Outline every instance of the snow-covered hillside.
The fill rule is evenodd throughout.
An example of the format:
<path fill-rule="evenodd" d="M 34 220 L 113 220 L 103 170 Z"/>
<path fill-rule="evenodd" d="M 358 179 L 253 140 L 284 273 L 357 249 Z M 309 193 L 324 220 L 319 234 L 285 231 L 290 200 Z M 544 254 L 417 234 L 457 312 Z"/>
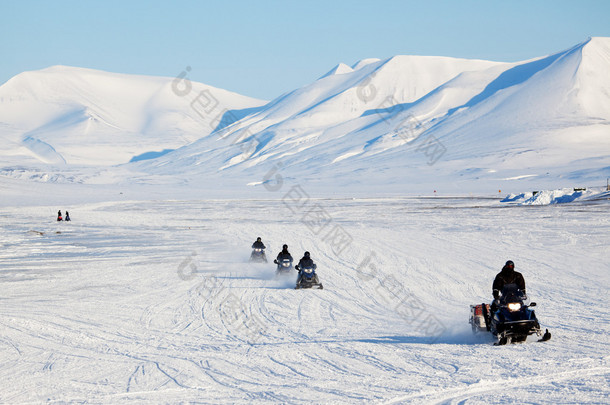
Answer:
<path fill-rule="evenodd" d="M 284 176 L 305 180 L 313 184 L 365 186 L 384 184 L 390 189 L 404 189 L 414 184 L 432 187 L 437 183 L 453 190 L 496 189 L 508 185 L 516 187 L 523 182 L 550 185 L 571 182 L 601 182 L 610 171 L 610 83 L 606 73 L 610 67 L 610 38 L 593 38 L 568 50 L 533 60 L 516 63 L 498 63 L 437 57 L 399 56 L 385 60 L 366 60 L 351 67 L 339 65 L 314 83 L 280 97 L 255 114 L 218 133 L 213 134 L 162 158 L 142 165 L 146 171 L 158 174 L 220 172 L 224 178 L 233 177 L 261 180 L 274 166 L 281 165 Z"/>
<path fill-rule="evenodd" d="M 304 184 L 312 191 L 345 193 L 428 194 L 438 190 L 446 194 L 517 192 L 565 187 L 602 186 L 610 171 L 610 38 L 592 38 L 565 51 L 527 61 L 508 63 L 426 56 L 396 56 L 385 60 L 364 59 L 351 66 L 341 63 L 314 82 L 282 95 L 268 103 L 189 81 L 187 70 L 174 79 L 115 74 L 60 66 L 18 75 L 0 87 L 0 139 L 2 143 L 0 175 L 23 180 L 117 184 L 187 184 L 191 188 L 257 194 L 278 176 Z"/>
<path fill-rule="evenodd" d="M 38 71 L 26 72 L 16 76 L 0 87 L 0 139 L 2 143 L 1 158 L 15 164 L 38 162 L 53 164 L 68 164 L 108 166 L 154 156 L 185 145 L 215 130 L 223 119 L 222 114 L 230 110 L 238 117 L 265 102 L 188 80 L 120 74 L 63 66 L 55 66 Z"/>

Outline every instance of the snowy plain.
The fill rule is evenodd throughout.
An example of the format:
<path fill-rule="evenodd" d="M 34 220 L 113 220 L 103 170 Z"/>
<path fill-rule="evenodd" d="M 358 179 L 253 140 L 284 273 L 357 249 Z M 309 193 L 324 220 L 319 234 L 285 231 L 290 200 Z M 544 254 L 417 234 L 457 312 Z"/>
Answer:
<path fill-rule="evenodd" d="M 54 222 L 58 205 L 4 206 L 0 215 L 2 246 L 0 257 L 2 328 L 0 334 L 0 403 L 145 403 L 373 403 L 606 403 L 610 392 L 610 313 L 608 305 L 610 225 L 608 200 L 540 206 L 508 206 L 493 198 L 378 198 L 362 199 L 302 198 L 305 186 L 285 184 L 265 198 L 217 200 L 125 200 L 90 202 L 68 207 L 73 222 Z M 507 259 L 513 260 L 524 276 L 542 326 L 552 331 L 553 340 L 496 347 L 490 335 L 473 335 L 468 324 L 469 305 L 490 301 L 492 279 Z M 286 242 L 295 258 L 308 249 L 317 263 L 324 290 L 293 290 L 295 276 L 276 280 L 273 264 L 248 264 L 249 245 L 260 235 L 272 259 Z M 324 220 L 311 219 L 321 209 Z"/>

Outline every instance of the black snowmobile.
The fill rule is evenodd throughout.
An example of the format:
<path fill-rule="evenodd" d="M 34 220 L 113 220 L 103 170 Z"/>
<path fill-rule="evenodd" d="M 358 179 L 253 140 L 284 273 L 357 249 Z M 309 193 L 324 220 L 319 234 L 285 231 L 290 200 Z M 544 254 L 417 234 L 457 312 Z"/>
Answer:
<path fill-rule="evenodd" d="M 292 273 L 293 268 L 294 270 L 293 263 L 293 259 L 289 258 L 284 258 L 280 260 L 274 260 L 274 263 L 277 264 L 276 273 L 276 275 L 284 275 Z"/>
<path fill-rule="evenodd" d="M 319 281 L 319 279 L 315 271 L 317 266 L 315 265 L 301 268 L 298 265 L 294 267 L 299 273 L 295 289 L 305 289 L 312 288 L 323 289 L 323 285 Z"/>
<path fill-rule="evenodd" d="M 529 335 L 535 334 L 540 337 L 539 341 L 546 341 L 550 339 L 551 335 L 548 330 L 543 335 L 540 326 L 533 309 L 531 308 L 536 306 L 536 303 L 526 304 L 527 299 L 524 293 L 514 284 L 507 284 L 503 288 L 499 299 L 497 305 L 490 306 L 486 304 L 471 306 L 471 312 L 470 323 L 474 333 L 481 331 L 488 331 L 498 338 L 497 345 L 504 345 L 508 343 L 524 342 Z"/>
<path fill-rule="evenodd" d="M 263 248 L 253 248 L 249 261 L 251 262 L 258 263 L 266 263 L 268 262 L 265 254 L 265 249 Z"/>

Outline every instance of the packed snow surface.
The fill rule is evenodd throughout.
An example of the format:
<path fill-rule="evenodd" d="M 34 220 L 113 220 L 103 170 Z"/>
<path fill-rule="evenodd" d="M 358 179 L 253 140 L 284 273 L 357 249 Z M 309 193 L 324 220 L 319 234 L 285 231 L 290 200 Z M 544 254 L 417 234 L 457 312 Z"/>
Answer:
<path fill-rule="evenodd" d="M 123 200 L 61 206 L 69 211 L 73 222 L 54 222 L 58 206 L 4 206 L 0 215 L 2 251 L 0 255 L 1 318 L 0 341 L 0 403 L 62 402 L 149 403 L 518 403 L 605 403 L 610 393 L 610 311 L 604 303 L 608 293 L 610 228 L 606 201 L 533 207 L 506 206 L 493 199 L 390 198 L 350 199 L 295 199 L 295 188 L 288 184 L 262 200 Z M 494 346 L 491 334 L 473 335 L 468 324 L 469 305 L 490 301 L 492 279 L 509 258 L 525 276 L 529 297 L 536 302 L 539 322 L 554 335 L 549 342 Z M 295 275 L 277 279 L 272 264 L 248 264 L 251 243 L 261 235 L 271 260 L 286 242 L 297 261 L 307 249 L 317 264 L 324 290 L 294 290 Z M 325 222 L 311 219 L 320 209 L 327 214 Z"/>

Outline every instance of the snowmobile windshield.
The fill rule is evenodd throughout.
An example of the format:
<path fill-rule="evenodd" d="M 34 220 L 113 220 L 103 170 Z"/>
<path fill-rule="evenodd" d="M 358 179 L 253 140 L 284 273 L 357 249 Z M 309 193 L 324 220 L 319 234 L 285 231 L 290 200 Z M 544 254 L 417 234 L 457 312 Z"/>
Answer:
<path fill-rule="evenodd" d="M 524 294 L 523 293 L 516 284 L 506 284 L 503 288 L 501 293 L 502 295 L 501 301 L 504 303 L 509 303 L 522 302 L 524 298 Z"/>

